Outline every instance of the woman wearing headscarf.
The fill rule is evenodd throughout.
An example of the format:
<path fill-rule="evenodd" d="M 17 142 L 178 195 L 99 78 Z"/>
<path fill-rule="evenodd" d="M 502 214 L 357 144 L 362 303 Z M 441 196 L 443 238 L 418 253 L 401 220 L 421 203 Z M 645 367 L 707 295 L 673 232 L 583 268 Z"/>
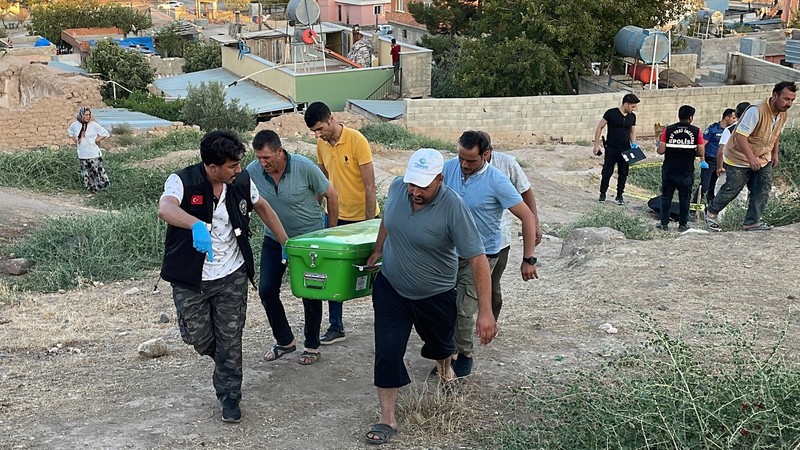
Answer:
<path fill-rule="evenodd" d="M 89 192 L 94 193 L 105 188 L 110 184 L 108 176 L 104 168 L 102 153 L 97 143 L 110 136 L 109 132 L 93 120 L 92 113 L 89 107 L 82 107 L 77 112 L 76 121 L 72 123 L 68 130 L 68 135 L 77 146 L 77 152 L 81 167 L 81 173 L 83 184 Z"/>

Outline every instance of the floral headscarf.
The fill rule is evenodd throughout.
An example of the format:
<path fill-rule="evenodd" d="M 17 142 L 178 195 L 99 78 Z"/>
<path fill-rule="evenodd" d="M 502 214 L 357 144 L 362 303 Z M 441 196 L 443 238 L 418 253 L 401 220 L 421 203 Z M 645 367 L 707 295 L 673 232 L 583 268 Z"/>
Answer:
<path fill-rule="evenodd" d="M 81 130 L 78 136 L 78 141 L 84 137 L 89 122 L 84 122 L 83 116 L 87 112 L 91 113 L 91 109 L 88 107 L 81 107 L 78 111 L 76 117 L 77 121 L 82 124 Z"/>

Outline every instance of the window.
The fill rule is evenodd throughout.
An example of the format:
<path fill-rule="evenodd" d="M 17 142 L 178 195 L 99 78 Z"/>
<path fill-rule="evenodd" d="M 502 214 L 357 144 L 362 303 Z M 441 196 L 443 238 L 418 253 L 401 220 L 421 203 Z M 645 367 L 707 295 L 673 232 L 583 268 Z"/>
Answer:
<path fill-rule="evenodd" d="M 406 40 L 408 39 L 408 31 L 407 29 L 403 29 L 403 39 Z"/>
<path fill-rule="evenodd" d="M 395 0 L 395 11 L 398 12 L 404 12 L 404 0 Z"/>

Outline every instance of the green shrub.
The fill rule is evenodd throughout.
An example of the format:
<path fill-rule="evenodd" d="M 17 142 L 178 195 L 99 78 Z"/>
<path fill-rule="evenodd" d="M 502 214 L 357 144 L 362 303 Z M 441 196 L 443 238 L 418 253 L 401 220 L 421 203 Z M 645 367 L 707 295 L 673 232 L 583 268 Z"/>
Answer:
<path fill-rule="evenodd" d="M 640 216 L 635 216 L 623 211 L 618 208 L 596 208 L 587 215 L 576 221 L 560 227 L 557 227 L 554 231 L 557 236 L 561 237 L 565 237 L 572 231 L 578 228 L 593 227 L 609 227 L 621 231 L 627 239 L 648 240 L 654 238 L 654 228 L 652 222 Z"/>
<path fill-rule="evenodd" d="M 151 198 L 149 204 L 130 208 L 114 213 L 93 214 L 74 217 L 68 216 L 48 219 L 44 225 L 30 233 L 25 239 L 12 245 L 10 250 L 21 256 L 32 259 L 35 263 L 30 273 L 18 281 L 20 288 L 46 292 L 73 287 L 90 281 L 107 282 L 139 276 L 145 271 L 159 267 L 163 253 L 165 226 L 156 216 L 155 199 Z"/>
<path fill-rule="evenodd" d="M 795 189 L 800 189 L 800 128 L 787 129 L 782 135 L 780 145 L 780 164 L 775 172 L 775 176 L 781 178 Z"/>
<path fill-rule="evenodd" d="M 144 91 L 150 83 L 154 81 L 155 70 L 151 67 L 143 54 L 124 49 L 115 42 L 110 40 L 102 40 L 96 44 L 92 50 L 86 63 L 87 69 L 91 72 L 101 74 L 104 80 L 113 81 L 132 91 Z M 109 99 L 114 98 L 114 91 L 117 98 L 128 96 L 128 91 L 117 88 L 115 92 L 113 86 L 109 83 L 103 89 L 104 98 Z"/>
<path fill-rule="evenodd" d="M 199 71 L 222 67 L 222 59 L 220 46 L 215 44 L 195 43 L 191 45 L 187 45 L 184 50 L 185 65 L 181 68 L 185 73 L 189 73 Z"/>
<path fill-rule="evenodd" d="M 770 196 L 762 216 L 762 220 L 771 225 L 778 226 L 782 226 L 800 222 L 800 196 L 796 190 L 780 196 Z M 746 213 L 747 205 L 734 200 L 725 207 L 720 226 L 725 231 L 730 231 L 741 230 L 743 221 Z"/>
<path fill-rule="evenodd" d="M 106 102 L 111 106 L 121 108 L 126 108 L 130 110 L 140 112 L 173 122 L 181 120 L 184 106 L 184 99 L 166 100 L 164 97 L 141 91 L 135 91 L 126 98 L 110 99 Z"/>
<path fill-rule="evenodd" d="M 110 133 L 115 136 L 130 135 L 134 133 L 133 127 L 128 123 L 123 123 L 115 124 L 111 130 Z"/>
<path fill-rule="evenodd" d="M 662 170 L 661 166 L 654 166 L 638 167 L 634 164 L 630 169 L 628 182 L 638 187 L 648 190 L 653 196 L 660 195 L 662 187 Z M 700 168 L 695 168 L 695 181 L 692 189 L 692 193 L 696 189 L 700 181 Z M 674 196 L 676 202 L 677 200 L 677 190 Z M 695 198 L 690 201 L 694 202 Z"/>
<path fill-rule="evenodd" d="M 552 374 L 531 379 L 531 388 L 518 392 L 516 415 L 531 419 L 522 425 L 509 425 L 487 439 L 486 448 L 517 449 L 791 449 L 800 444 L 800 373 L 781 357 L 786 330 L 775 330 L 780 334 L 775 342 L 765 342 L 755 317 L 739 325 L 707 323 L 699 324 L 699 336 L 671 335 L 657 325 L 653 319 L 642 315 L 646 334 L 639 345 L 625 350 L 598 369 L 580 369 L 572 373 Z"/>
<path fill-rule="evenodd" d="M 220 130 L 231 130 L 240 132 L 253 130 L 255 126 L 254 116 L 255 112 L 245 105 L 240 105 L 239 100 L 235 99 L 229 101 L 225 101 L 225 92 L 223 84 L 219 82 L 201 82 L 199 86 L 189 86 L 183 112 L 184 123 L 191 125 L 197 125 L 205 131 Z"/>
<path fill-rule="evenodd" d="M 409 132 L 404 128 L 396 124 L 390 123 L 368 124 L 359 131 L 370 141 L 379 143 L 391 148 L 396 148 L 408 150 L 416 150 L 420 148 L 431 148 L 453 152 L 458 149 L 455 145 L 446 141 L 429 137 L 424 135 Z"/>

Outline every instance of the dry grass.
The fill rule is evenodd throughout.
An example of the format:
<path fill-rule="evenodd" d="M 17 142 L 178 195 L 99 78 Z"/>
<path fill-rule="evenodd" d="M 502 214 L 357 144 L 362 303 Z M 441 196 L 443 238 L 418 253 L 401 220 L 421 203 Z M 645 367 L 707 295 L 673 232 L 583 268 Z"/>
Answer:
<path fill-rule="evenodd" d="M 457 381 L 447 388 L 443 388 L 436 377 L 431 377 L 427 380 L 412 380 L 411 384 L 401 390 L 398 403 L 397 411 L 401 429 L 406 433 L 416 436 L 439 436 L 449 434 L 455 434 L 479 430 L 488 425 L 488 421 L 480 419 L 486 415 L 485 409 L 486 401 L 480 397 L 486 395 L 485 387 L 477 384 L 469 378 Z"/>

